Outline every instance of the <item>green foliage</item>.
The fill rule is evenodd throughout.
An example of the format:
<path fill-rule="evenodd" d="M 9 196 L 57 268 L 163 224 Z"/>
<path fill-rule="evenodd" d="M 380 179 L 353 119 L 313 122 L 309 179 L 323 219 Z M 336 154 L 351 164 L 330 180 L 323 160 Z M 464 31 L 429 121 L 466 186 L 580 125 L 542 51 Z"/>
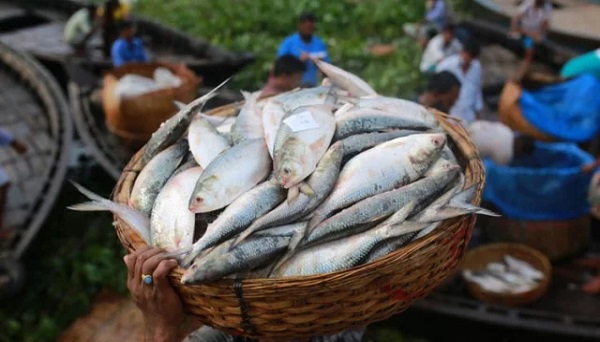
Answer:
<path fill-rule="evenodd" d="M 0 341 L 54 341 L 62 331 L 77 318 L 88 311 L 95 295 L 102 289 L 112 289 L 126 294 L 126 269 L 122 260 L 124 251 L 112 226 L 112 216 L 106 213 L 73 212 L 64 208 L 68 205 L 84 201 L 84 198 L 73 190 L 72 186 L 66 185 L 51 215 L 30 247 L 24 259 L 26 282 L 19 295 L 0 305 Z M 105 196 L 109 194 L 112 184 L 99 182 L 90 188 Z"/>
<path fill-rule="evenodd" d="M 422 1 L 368 0 L 323 1 L 298 1 L 286 0 L 276 1 L 230 0 L 213 1 L 191 0 L 165 1 L 159 0 L 138 0 L 136 11 L 221 46 L 237 51 L 248 51 L 257 55 L 257 60 L 237 75 L 233 86 L 253 90 L 261 88 L 266 80 L 269 68 L 276 56 L 277 49 L 282 40 L 296 30 L 296 18 L 304 10 L 312 11 L 318 15 L 317 34 L 327 43 L 333 63 L 361 76 L 380 93 L 395 96 L 409 96 L 423 83 L 418 68 L 419 50 L 412 40 L 404 36 L 402 29 L 404 23 L 417 21 L 422 15 L 425 8 Z M 377 57 L 370 54 L 367 47 L 372 44 L 393 44 L 396 48 L 393 54 L 383 57 Z"/>

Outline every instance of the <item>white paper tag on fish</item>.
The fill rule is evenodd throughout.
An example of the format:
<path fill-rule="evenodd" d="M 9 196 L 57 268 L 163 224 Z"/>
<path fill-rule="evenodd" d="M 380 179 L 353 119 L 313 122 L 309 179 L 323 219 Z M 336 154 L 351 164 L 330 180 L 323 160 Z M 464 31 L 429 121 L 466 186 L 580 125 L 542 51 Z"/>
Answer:
<path fill-rule="evenodd" d="M 305 111 L 287 118 L 283 121 L 293 132 L 297 132 L 312 129 L 319 128 L 318 123 L 314 119 L 309 111 Z"/>

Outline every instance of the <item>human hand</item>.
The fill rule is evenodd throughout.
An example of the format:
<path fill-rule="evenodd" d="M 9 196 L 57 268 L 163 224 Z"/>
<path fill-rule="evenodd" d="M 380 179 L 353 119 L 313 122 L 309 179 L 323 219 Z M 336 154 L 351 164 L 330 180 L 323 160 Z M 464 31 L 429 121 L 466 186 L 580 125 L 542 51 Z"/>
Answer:
<path fill-rule="evenodd" d="M 307 52 L 303 51 L 300 56 L 299 59 L 304 62 L 308 60 L 310 57 L 310 56 Z"/>
<path fill-rule="evenodd" d="M 167 275 L 178 265 L 174 259 L 163 259 L 162 254 L 165 250 L 158 248 L 146 248 L 132 253 L 123 257 L 128 271 L 127 286 L 135 303 L 142 312 L 145 320 L 146 328 L 146 340 L 151 341 L 179 341 L 180 328 L 185 319 L 182 301 L 168 280 Z M 142 275 L 152 275 L 152 284 L 146 284 L 142 279 Z"/>
<path fill-rule="evenodd" d="M 27 152 L 27 146 L 22 142 L 18 140 L 14 140 L 11 144 L 12 148 L 19 154 L 23 154 Z"/>
<path fill-rule="evenodd" d="M 592 171 L 596 166 L 596 163 L 589 163 L 587 164 L 586 164 L 581 167 L 581 171 L 584 173 L 588 173 Z"/>

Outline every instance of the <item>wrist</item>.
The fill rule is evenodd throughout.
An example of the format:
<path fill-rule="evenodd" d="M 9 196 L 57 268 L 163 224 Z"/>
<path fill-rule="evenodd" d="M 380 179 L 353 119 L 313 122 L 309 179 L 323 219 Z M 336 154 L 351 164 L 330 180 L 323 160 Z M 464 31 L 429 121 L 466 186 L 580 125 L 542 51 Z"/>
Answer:
<path fill-rule="evenodd" d="M 176 342 L 181 340 L 181 332 L 184 321 L 183 317 L 180 319 L 173 319 L 168 322 L 166 321 L 162 321 L 150 318 L 145 318 L 146 334 L 146 342 Z"/>

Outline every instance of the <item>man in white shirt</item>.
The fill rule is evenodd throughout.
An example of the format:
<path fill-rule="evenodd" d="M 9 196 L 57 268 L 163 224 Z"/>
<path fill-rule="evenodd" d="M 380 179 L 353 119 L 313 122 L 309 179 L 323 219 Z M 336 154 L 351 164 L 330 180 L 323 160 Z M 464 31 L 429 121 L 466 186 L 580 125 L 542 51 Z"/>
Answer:
<path fill-rule="evenodd" d="M 483 97 L 481 87 L 481 66 L 478 58 L 480 50 L 479 43 L 472 38 L 466 41 L 460 54 L 451 56 L 444 59 L 437 65 L 436 70 L 438 72 L 446 70 L 451 72 L 458 78 L 461 83 L 461 87 L 458 100 L 450 110 L 450 114 L 460 119 L 465 127 L 480 116 L 479 115 L 483 108 Z"/>
<path fill-rule="evenodd" d="M 525 53 L 524 59 L 520 68 L 516 76 L 518 80 L 522 79 L 531 64 L 534 55 L 535 45 L 541 43 L 545 37 L 547 31 L 549 27 L 551 14 L 552 10 L 552 6 L 550 2 L 545 0 L 524 0 L 518 9 L 517 15 L 512 19 L 510 35 L 521 40 Z"/>
<path fill-rule="evenodd" d="M 530 137 L 522 135 L 515 135 L 509 127 L 499 122 L 488 121 L 484 120 L 476 120 L 467 127 L 467 131 L 478 150 L 481 158 L 488 158 L 498 165 L 508 165 L 516 157 L 530 154 L 534 149 L 534 139 Z"/>
<path fill-rule="evenodd" d="M 452 55 L 459 54 L 462 49 L 462 45 L 454 35 L 454 24 L 448 23 L 444 28 L 442 32 L 430 40 L 422 56 L 420 66 L 421 72 L 428 74 L 433 73 L 438 63 L 443 60 L 443 59 Z"/>

